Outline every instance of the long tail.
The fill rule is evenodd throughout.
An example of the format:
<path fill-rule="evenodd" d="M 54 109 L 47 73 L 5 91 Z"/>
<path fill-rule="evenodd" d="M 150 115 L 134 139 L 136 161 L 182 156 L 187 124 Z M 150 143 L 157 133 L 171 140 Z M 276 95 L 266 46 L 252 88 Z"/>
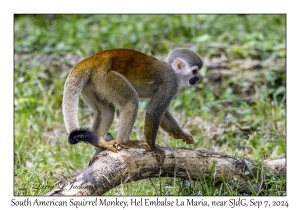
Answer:
<path fill-rule="evenodd" d="M 79 96 L 83 88 L 89 79 L 90 71 L 83 66 L 84 65 L 77 64 L 69 75 L 67 79 L 64 87 L 63 100 L 62 106 L 63 110 L 64 121 L 68 134 L 69 134 L 68 141 L 71 144 L 75 144 L 82 141 L 88 143 L 95 145 L 98 141 L 98 137 L 94 132 L 89 129 L 84 128 L 80 128 L 78 120 L 78 106 Z"/>

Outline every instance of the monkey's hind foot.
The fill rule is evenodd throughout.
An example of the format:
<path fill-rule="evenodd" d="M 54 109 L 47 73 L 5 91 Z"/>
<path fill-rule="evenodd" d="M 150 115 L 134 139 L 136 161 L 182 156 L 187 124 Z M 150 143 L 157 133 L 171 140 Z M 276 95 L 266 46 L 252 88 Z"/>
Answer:
<path fill-rule="evenodd" d="M 153 150 L 156 154 L 156 159 L 158 163 L 159 166 L 162 166 L 164 162 L 165 158 L 165 151 L 159 148 L 157 144 Z"/>
<path fill-rule="evenodd" d="M 114 139 L 114 138 L 110 133 L 106 133 L 108 134 L 105 134 L 103 138 L 105 141 L 109 141 Z M 105 149 L 97 146 L 95 146 L 94 151 L 94 156 L 95 156 L 104 150 Z"/>
<path fill-rule="evenodd" d="M 123 147 L 123 148 L 127 149 L 134 148 L 141 149 L 145 149 L 147 151 L 151 151 L 151 149 L 147 142 L 146 141 L 134 140 L 129 140 L 125 143 L 119 142 L 117 142 L 117 146 Z"/>
<path fill-rule="evenodd" d="M 115 147 L 116 141 L 115 139 L 107 140 L 105 140 L 101 138 L 99 141 L 98 145 L 95 145 L 101 147 L 113 152 L 118 152 L 117 148 Z"/>

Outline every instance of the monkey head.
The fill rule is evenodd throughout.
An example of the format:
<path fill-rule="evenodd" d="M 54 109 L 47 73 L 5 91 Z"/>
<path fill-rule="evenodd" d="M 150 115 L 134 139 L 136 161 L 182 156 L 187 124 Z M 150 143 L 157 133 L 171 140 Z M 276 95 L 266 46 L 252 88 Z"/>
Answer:
<path fill-rule="evenodd" d="M 200 75 L 199 71 L 201 68 L 203 64 L 202 58 L 198 55 L 192 51 L 185 49 L 174 49 L 168 56 L 167 60 L 178 77 L 180 82 L 180 85 L 186 85 L 190 86 L 196 84 L 200 79 Z"/>

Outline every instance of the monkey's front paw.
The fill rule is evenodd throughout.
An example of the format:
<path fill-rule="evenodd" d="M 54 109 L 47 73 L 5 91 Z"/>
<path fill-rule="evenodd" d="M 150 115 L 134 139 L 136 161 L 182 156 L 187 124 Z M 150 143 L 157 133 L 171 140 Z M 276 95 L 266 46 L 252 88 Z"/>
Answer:
<path fill-rule="evenodd" d="M 162 166 L 164 162 L 165 156 L 165 151 L 161 149 L 157 146 L 156 145 L 153 151 L 156 153 L 156 159 L 158 163 L 159 166 Z"/>
<path fill-rule="evenodd" d="M 146 150 L 147 151 L 151 151 L 151 149 L 148 143 L 144 141 L 139 141 L 139 148 L 142 148 Z"/>
<path fill-rule="evenodd" d="M 182 139 L 186 144 L 193 144 L 194 142 L 193 137 L 190 135 L 186 134 Z"/>

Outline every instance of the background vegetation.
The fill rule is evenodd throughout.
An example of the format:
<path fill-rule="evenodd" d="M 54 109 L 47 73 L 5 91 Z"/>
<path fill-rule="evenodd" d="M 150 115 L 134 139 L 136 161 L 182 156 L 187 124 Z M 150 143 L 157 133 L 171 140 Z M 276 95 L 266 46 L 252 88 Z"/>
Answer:
<path fill-rule="evenodd" d="M 168 52 L 177 47 L 193 49 L 204 58 L 205 64 L 201 72 L 203 79 L 196 87 L 186 88 L 178 94 L 171 107 L 181 125 L 194 136 L 195 144 L 190 146 L 174 140 L 160 130 L 157 142 L 162 146 L 198 148 L 199 147 L 244 157 L 259 161 L 286 153 L 286 70 L 285 63 L 286 15 L 281 15 L 16 15 L 14 28 L 15 32 L 14 108 L 15 112 L 14 154 L 15 184 L 14 191 L 16 195 L 40 195 L 50 191 L 49 187 L 57 184 L 60 180 L 69 178 L 85 168 L 93 154 L 93 148 L 84 144 L 72 146 L 67 143 L 67 134 L 64 126 L 61 109 L 63 86 L 69 71 L 79 61 L 99 51 L 114 48 L 132 48 L 164 59 Z M 286 195 L 286 182 L 284 177 L 274 177 L 269 180 L 265 180 L 259 192 L 244 192 L 234 188 L 226 182 L 215 182 L 212 175 L 198 182 L 190 182 L 186 180 L 169 178 L 160 178 L 124 184 L 106 193 L 106 195 Z M 132 139 L 143 139 L 143 126 L 146 101 L 140 101 L 139 116 L 132 133 Z M 79 117 L 81 125 L 91 126 L 92 111 L 81 100 Z M 110 132 L 115 136 L 118 129 L 118 115 Z"/>

